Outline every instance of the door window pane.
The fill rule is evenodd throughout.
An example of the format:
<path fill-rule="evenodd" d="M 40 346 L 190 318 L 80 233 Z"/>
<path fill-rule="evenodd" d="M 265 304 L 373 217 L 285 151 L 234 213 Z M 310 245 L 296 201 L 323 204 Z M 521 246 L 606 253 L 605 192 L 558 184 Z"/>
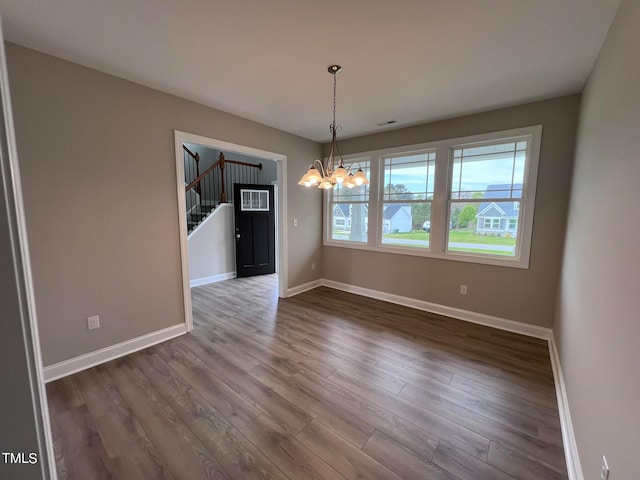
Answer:
<path fill-rule="evenodd" d="M 240 189 L 242 201 L 241 204 L 241 211 L 269 211 L 269 191 L 265 190 L 256 190 Z"/>

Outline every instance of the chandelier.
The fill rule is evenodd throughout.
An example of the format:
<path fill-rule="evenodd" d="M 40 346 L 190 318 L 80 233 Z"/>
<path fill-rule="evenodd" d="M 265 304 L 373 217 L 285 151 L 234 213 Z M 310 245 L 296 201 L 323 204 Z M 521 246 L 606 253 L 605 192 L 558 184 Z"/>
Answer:
<path fill-rule="evenodd" d="M 346 166 L 339 149 L 336 138 L 337 129 L 342 128 L 336 125 L 336 75 L 342 71 L 342 67 L 338 65 L 332 65 L 328 67 L 328 72 L 333 75 L 333 120 L 329 127 L 332 137 L 330 152 L 325 165 L 318 158 L 309 166 L 308 170 L 302 177 L 298 184 L 303 185 L 307 187 L 316 186 L 321 189 L 333 189 L 336 184 L 340 184 L 344 187 L 349 188 L 369 184 L 368 180 L 365 173 L 358 162 L 353 162 Z M 357 164 L 357 171 L 353 171 Z"/>

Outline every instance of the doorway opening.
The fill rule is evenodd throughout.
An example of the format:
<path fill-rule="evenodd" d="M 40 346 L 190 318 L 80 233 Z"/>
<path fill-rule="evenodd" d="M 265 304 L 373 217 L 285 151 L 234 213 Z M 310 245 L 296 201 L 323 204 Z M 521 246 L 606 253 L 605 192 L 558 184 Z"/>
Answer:
<path fill-rule="evenodd" d="M 188 225 L 187 212 L 187 204 L 185 189 L 188 172 L 185 171 L 185 163 L 183 153 L 185 145 L 195 145 L 221 152 L 230 159 L 234 157 L 251 157 L 267 164 L 275 165 L 275 178 L 267 182 L 274 186 L 272 196 L 275 206 L 274 218 L 275 236 L 274 246 L 275 250 L 274 260 L 278 286 L 278 296 L 283 299 L 286 295 L 287 283 L 287 260 L 286 255 L 287 247 L 286 211 L 287 201 L 286 176 L 287 170 L 286 165 L 287 159 L 286 155 L 222 141 L 175 130 L 177 196 L 182 270 L 182 280 L 184 303 L 184 309 L 187 331 L 193 330 L 193 315 L 191 301 L 191 285 L 196 286 L 190 273 L 191 269 L 190 248 L 188 234 L 188 228 L 194 225 Z M 222 203 L 222 209 L 219 205 L 215 210 L 220 209 L 220 215 L 227 216 L 226 222 L 232 221 L 233 215 L 233 207 L 229 204 Z M 235 259 L 235 234 L 233 230 L 226 240 L 233 245 Z M 233 275 L 226 275 L 226 279 L 235 276 L 235 271 Z M 233 192 L 233 186 L 229 184 L 228 189 Z"/>

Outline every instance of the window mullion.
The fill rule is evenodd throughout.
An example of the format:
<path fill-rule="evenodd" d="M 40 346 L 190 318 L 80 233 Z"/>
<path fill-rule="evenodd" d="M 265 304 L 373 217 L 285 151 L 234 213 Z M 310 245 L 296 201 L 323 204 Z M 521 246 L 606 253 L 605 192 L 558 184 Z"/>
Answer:
<path fill-rule="evenodd" d="M 382 210 L 381 204 L 384 191 L 384 187 L 379 185 L 384 181 L 384 174 L 380 172 L 384 167 L 380 156 L 371 156 L 369 160 L 370 164 L 369 170 L 370 174 L 368 220 L 367 244 L 373 247 L 379 245 L 381 239 L 378 236 L 379 224 L 379 220 Z"/>
<path fill-rule="evenodd" d="M 445 145 L 439 145 L 436 150 L 434 185 L 434 193 L 431 205 L 431 219 L 430 248 L 432 252 L 444 252 L 446 228 L 448 188 L 449 166 L 449 148 Z"/>

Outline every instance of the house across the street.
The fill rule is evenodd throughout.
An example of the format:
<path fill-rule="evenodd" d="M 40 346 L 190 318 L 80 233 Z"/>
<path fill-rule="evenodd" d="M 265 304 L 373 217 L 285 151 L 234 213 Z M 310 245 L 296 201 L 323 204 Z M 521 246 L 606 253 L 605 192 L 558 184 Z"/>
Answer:
<path fill-rule="evenodd" d="M 412 229 L 412 223 L 411 206 L 407 204 L 389 204 L 385 206 L 383 213 L 383 227 L 382 232 L 387 233 L 410 232 Z"/>
<path fill-rule="evenodd" d="M 476 233 L 482 235 L 486 235 L 507 236 L 516 237 L 518 226 L 518 214 L 520 206 L 520 201 L 500 201 L 495 199 L 504 198 L 521 197 L 522 193 L 522 184 L 513 184 L 513 188 L 511 185 L 488 185 L 484 194 L 484 198 L 492 199 L 481 203 L 478 209 L 477 218 Z M 511 195 L 511 188 L 515 189 Z"/>

